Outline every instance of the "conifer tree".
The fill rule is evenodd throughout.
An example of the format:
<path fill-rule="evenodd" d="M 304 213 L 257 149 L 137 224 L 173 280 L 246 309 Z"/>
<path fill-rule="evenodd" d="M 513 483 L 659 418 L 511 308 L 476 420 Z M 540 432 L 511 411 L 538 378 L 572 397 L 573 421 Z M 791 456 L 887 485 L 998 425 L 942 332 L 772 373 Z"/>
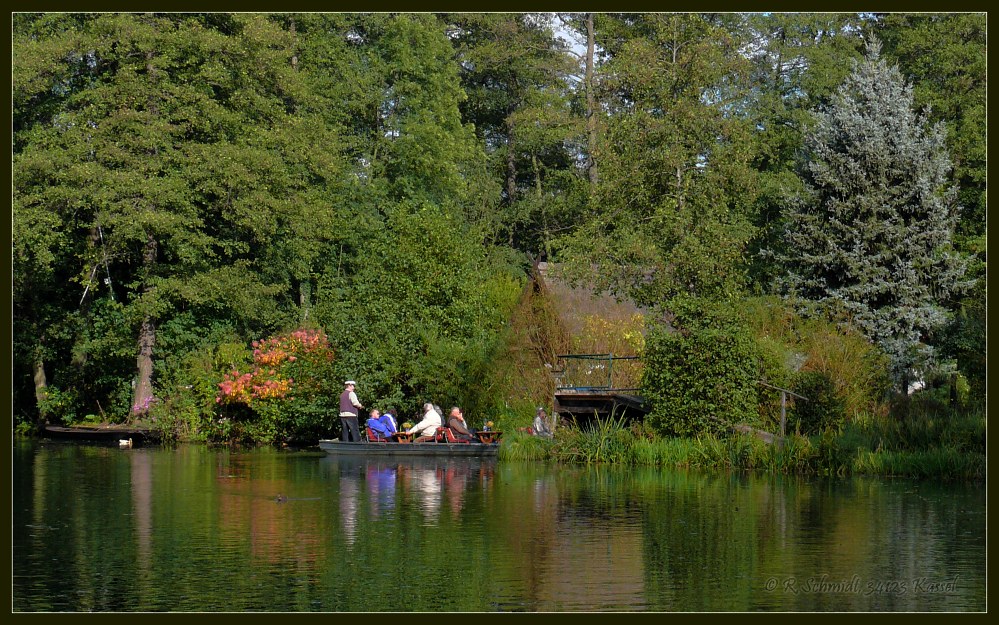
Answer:
<path fill-rule="evenodd" d="M 928 127 L 925 112 L 914 111 L 912 90 L 897 68 L 880 59 L 880 44 L 875 41 L 867 45 L 867 58 L 855 66 L 824 111 L 817 113 L 816 123 L 806 142 L 809 159 L 804 171 L 805 191 L 788 204 L 785 211 L 785 249 L 782 254 L 786 270 L 780 281 L 785 292 L 814 303 L 816 311 L 852 322 L 892 357 L 894 378 L 903 385 L 913 366 L 925 366 L 932 357 L 934 333 L 946 322 L 946 299 L 963 288 L 964 265 L 953 249 L 952 238 L 958 215 L 957 188 L 948 181 L 951 165 L 945 145 L 945 128 L 939 123 Z"/>

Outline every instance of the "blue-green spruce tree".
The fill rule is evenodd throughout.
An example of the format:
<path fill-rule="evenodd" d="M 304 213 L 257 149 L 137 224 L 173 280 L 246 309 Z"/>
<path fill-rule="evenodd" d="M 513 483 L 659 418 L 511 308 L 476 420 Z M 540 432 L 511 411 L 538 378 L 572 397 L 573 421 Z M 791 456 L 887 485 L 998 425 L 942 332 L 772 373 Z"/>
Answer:
<path fill-rule="evenodd" d="M 894 378 L 903 388 L 913 369 L 932 363 L 934 334 L 946 323 L 946 300 L 967 286 L 963 281 L 964 264 L 951 245 L 958 214 L 957 187 L 949 182 L 951 163 L 945 147 L 945 129 L 942 123 L 928 125 L 925 112 L 914 111 L 912 90 L 898 70 L 881 59 L 879 42 L 868 44 L 866 59 L 857 63 L 825 109 L 817 113 L 815 125 L 806 140 L 808 160 L 804 168 L 805 191 L 786 204 L 784 246 L 781 255 L 786 270 L 778 281 L 786 294 L 802 299 L 817 312 L 852 322 L 891 356 Z"/>

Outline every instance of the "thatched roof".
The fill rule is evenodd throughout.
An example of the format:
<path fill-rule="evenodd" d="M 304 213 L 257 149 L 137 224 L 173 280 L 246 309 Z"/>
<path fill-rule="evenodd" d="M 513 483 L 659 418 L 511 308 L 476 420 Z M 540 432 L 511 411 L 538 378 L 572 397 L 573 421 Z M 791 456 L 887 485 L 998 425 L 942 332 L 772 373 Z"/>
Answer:
<path fill-rule="evenodd" d="M 543 281 L 552 299 L 553 304 L 564 326 L 571 336 L 578 336 L 582 334 L 588 316 L 598 315 L 610 323 L 629 321 L 638 313 L 644 315 L 648 312 L 628 299 L 618 299 L 611 295 L 598 293 L 590 286 L 571 286 L 557 276 L 557 265 L 539 261 L 536 269 L 539 278 Z"/>

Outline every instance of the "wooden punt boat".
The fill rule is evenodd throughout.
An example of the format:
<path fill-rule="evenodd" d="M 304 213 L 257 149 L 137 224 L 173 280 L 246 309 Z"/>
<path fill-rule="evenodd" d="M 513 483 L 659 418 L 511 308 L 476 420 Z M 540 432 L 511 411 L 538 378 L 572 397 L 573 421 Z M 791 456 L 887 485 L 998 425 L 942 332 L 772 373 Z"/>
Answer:
<path fill-rule="evenodd" d="M 397 456 L 432 456 L 475 457 L 494 456 L 498 453 L 499 443 L 482 444 L 477 442 L 465 443 L 423 442 L 419 443 L 379 442 L 348 442 L 324 439 L 319 441 L 319 447 L 331 455 Z"/>

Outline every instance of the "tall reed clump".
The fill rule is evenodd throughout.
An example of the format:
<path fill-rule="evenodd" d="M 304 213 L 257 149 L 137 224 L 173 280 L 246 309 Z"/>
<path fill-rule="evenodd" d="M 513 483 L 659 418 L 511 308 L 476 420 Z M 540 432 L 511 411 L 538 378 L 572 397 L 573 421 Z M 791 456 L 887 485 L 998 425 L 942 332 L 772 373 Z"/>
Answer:
<path fill-rule="evenodd" d="M 554 458 L 552 452 L 554 444 L 553 440 L 515 431 L 509 435 L 504 435 L 502 444 L 499 448 L 498 457 L 501 461 L 522 461 L 545 462 Z"/>
<path fill-rule="evenodd" d="M 632 447 L 637 439 L 633 433 L 625 427 L 623 418 L 612 415 L 605 419 L 596 418 L 587 428 L 570 427 L 557 429 L 552 454 L 560 461 L 586 464 L 597 463 L 630 463 Z"/>
<path fill-rule="evenodd" d="M 881 450 L 861 452 L 853 462 L 852 471 L 856 474 L 871 474 L 885 476 L 901 476 L 921 478 L 966 479 L 981 479 L 985 477 L 986 462 L 984 454 L 968 454 L 949 448 L 938 447 L 920 451 L 903 451 Z"/>
<path fill-rule="evenodd" d="M 651 434 L 647 424 L 633 423 L 628 425 L 620 418 L 597 419 L 587 427 L 570 426 L 557 429 L 553 441 L 518 433 L 505 440 L 500 458 L 512 460 L 544 460 L 578 464 L 611 463 L 678 469 L 753 471 L 775 474 L 824 475 L 873 475 L 952 479 L 983 479 L 985 474 L 985 415 L 981 412 L 951 414 L 913 411 L 901 419 L 886 415 L 864 415 L 838 428 L 828 427 L 818 434 L 809 436 L 793 433 L 772 443 L 750 434 L 705 434 L 695 437 L 657 437 Z"/>
<path fill-rule="evenodd" d="M 637 439 L 632 447 L 631 456 L 631 462 L 636 465 L 657 466 L 667 468 L 684 469 L 702 465 L 701 460 L 698 456 L 698 444 L 695 439 L 685 438 L 659 438 L 654 440 Z"/>

